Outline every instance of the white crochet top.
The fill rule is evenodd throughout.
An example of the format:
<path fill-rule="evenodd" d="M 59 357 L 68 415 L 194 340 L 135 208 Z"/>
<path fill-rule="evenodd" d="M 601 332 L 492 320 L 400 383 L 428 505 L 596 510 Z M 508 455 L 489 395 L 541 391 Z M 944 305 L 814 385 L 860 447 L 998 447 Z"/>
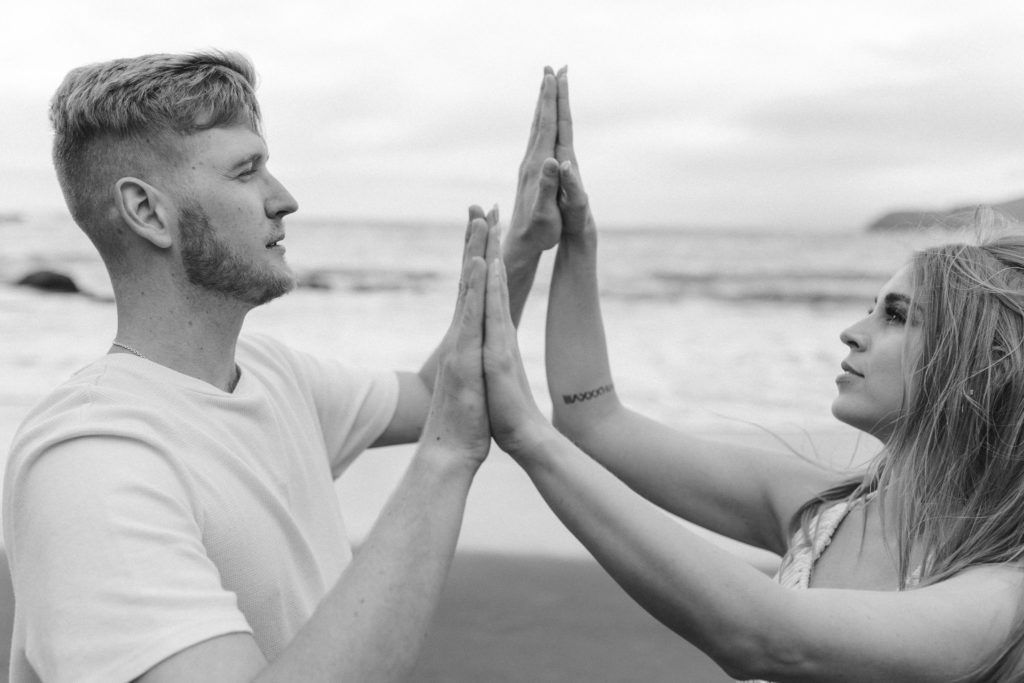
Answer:
<path fill-rule="evenodd" d="M 794 533 L 787 551 L 774 578 L 783 587 L 794 589 L 808 589 L 814 564 L 829 545 L 837 528 L 853 507 L 862 504 L 873 495 L 869 494 L 868 498 L 862 498 L 851 501 L 841 501 L 820 510 L 817 516 L 810 526 L 810 539 L 801 528 Z M 907 588 L 913 587 L 920 581 L 920 569 L 908 577 Z M 745 683 L 771 683 L 767 681 L 748 681 Z"/>

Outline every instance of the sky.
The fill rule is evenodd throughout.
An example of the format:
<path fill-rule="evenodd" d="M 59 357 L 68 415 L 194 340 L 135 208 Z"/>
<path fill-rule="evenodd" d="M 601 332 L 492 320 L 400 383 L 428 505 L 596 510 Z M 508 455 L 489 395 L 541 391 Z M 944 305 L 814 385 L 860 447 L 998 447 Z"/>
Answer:
<path fill-rule="evenodd" d="M 469 204 L 499 205 L 508 220 L 543 66 L 568 66 L 580 169 L 599 225 L 859 229 L 888 210 L 999 202 L 1024 196 L 1024 4 L 1017 0 L 791 0 L 433 0 L 429 2 L 374 0 L 212 0 L 142 3 L 119 0 L 20 0 L 5 2 L 0 52 L 0 211 L 60 211 L 64 205 L 49 160 L 48 99 L 67 71 L 81 64 L 137 54 L 221 48 L 241 51 L 255 62 L 273 172 L 287 185 L 306 216 L 385 220 L 461 221 Z"/>

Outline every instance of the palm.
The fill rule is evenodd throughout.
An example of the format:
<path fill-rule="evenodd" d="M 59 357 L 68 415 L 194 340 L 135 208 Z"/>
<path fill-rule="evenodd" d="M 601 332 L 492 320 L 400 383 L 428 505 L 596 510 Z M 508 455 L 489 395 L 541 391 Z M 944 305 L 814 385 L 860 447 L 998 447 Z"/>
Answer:
<path fill-rule="evenodd" d="M 557 109 L 557 81 L 553 70 L 546 67 L 530 133 L 526 152 L 519 168 L 517 191 L 509 234 L 536 254 L 557 245 L 561 234 L 562 220 L 557 204 L 558 174 L 555 156 L 558 130 Z"/>
<path fill-rule="evenodd" d="M 512 218 L 512 228 L 527 243 L 538 252 L 552 248 L 558 244 L 562 228 L 561 214 L 553 193 L 541 191 L 540 181 L 541 177 L 541 164 L 536 164 L 531 172 L 524 173 L 522 185 L 517 197 L 517 201 Z"/>

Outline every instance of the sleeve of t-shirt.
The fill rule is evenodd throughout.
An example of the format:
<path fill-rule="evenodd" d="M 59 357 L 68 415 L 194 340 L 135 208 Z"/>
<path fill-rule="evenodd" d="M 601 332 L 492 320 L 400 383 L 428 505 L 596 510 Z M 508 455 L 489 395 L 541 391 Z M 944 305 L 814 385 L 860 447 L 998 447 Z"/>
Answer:
<path fill-rule="evenodd" d="M 222 588 L 218 572 L 204 551 L 199 523 L 192 511 L 186 485 L 171 463 L 139 442 L 119 437 L 84 437 L 62 442 L 28 460 L 8 475 L 17 477 L 5 527 L 15 537 L 8 539 L 16 584 L 18 619 L 25 632 L 26 655 L 36 673 L 45 681 L 125 681 L 134 679 L 167 657 L 214 636 L 252 631 L 238 608 L 235 594 Z"/>
<path fill-rule="evenodd" d="M 337 478 L 352 461 L 382 435 L 393 419 L 398 404 L 399 386 L 396 372 L 358 368 L 336 361 L 288 349 L 290 361 L 310 391 L 321 427 L 333 477 Z"/>

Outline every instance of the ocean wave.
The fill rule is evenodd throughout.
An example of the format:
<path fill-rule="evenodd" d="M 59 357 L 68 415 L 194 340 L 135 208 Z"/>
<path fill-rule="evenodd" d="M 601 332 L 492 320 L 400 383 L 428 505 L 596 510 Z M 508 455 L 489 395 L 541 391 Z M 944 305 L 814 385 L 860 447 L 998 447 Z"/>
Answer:
<path fill-rule="evenodd" d="M 695 298 L 735 302 L 759 302 L 809 304 L 848 303 L 870 300 L 882 280 L 877 273 L 856 271 L 833 273 L 788 270 L 779 272 L 734 273 L 682 272 L 655 271 L 642 278 L 624 278 L 606 282 L 602 288 L 602 296 L 636 300 L 667 301 Z"/>
<path fill-rule="evenodd" d="M 305 288 L 334 291 L 339 290 L 351 292 L 390 292 L 405 291 L 422 294 L 443 278 L 440 273 L 426 270 L 405 269 L 367 268 L 339 267 L 338 268 L 320 268 L 310 269 L 297 273 L 298 286 Z"/>

